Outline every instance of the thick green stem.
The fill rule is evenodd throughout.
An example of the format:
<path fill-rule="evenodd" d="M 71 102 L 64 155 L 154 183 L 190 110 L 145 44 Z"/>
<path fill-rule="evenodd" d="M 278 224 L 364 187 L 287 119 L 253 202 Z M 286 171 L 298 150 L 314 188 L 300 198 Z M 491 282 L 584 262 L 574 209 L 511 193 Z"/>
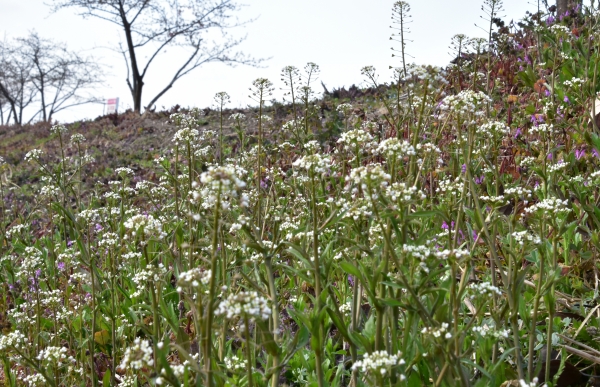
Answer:
<path fill-rule="evenodd" d="M 211 275 L 209 285 L 209 292 L 208 303 L 206 311 L 206 317 L 204 351 L 204 363 L 206 379 L 206 385 L 209 387 L 213 387 L 212 366 L 211 352 L 212 350 L 212 341 L 211 339 L 214 310 L 213 306 L 214 302 L 216 285 L 217 271 L 217 261 L 219 254 L 218 247 L 219 224 L 221 193 L 222 183 L 219 183 L 219 188 L 217 194 L 217 198 L 214 209 L 213 232 L 212 247 L 211 270 Z"/>

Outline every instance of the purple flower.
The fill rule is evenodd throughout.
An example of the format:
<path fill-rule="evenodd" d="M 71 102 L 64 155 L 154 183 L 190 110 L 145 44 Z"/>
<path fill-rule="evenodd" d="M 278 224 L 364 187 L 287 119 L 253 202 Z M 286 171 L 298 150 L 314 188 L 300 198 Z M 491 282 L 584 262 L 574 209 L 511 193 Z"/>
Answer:
<path fill-rule="evenodd" d="M 57 266 L 60 271 L 64 271 L 65 269 L 65 263 L 63 262 L 59 262 L 58 261 Z"/>
<path fill-rule="evenodd" d="M 549 97 L 550 95 L 549 89 L 548 91 L 547 88 L 544 92 L 546 97 Z"/>
<path fill-rule="evenodd" d="M 484 175 L 480 176 L 482 177 L 475 177 L 475 183 L 479 185 L 479 184 L 483 183 L 484 179 Z"/>
<path fill-rule="evenodd" d="M 70 240 L 67 242 L 67 247 L 71 247 L 74 243 L 74 241 Z"/>
<path fill-rule="evenodd" d="M 565 95 L 563 100 L 564 100 L 565 103 L 569 103 L 570 101 L 568 97 L 568 96 Z"/>
<path fill-rule="evenodd" d="M 600 154 L 598 152 L 595 148 L 593 148 L 591 153 L 592 153 L 593 156 L 597 158 L 600 158 Z"/>
<path fill-rule="evenodd" d="M 518 136 L 522 134 L 522 130 L 521 128 L 517 128 L 515 132 L 514 137 L 515 139 L 519 137 Z"/>
<path fill-rule="evenodd" d="M 100 231 L 104 228 L 99 224 L 96 224 L 95 227 L 95 231 Z"/>
<path fill-rule="evenodd" d="M 348 275 L 348 282 L 350 286 L 354 286 L 354 279 L 352 275 Z"/>
<path fill-rule="evenodd" d="M 535 114 L 532 114 L 530 120 L 533 124 L 537 126 L 538 124 L 538 120 Z"/>
<path fill-rule="evenodd" d="M 549 160 L 552 160 L 553 158 L 552 152 L 551 154 L 550 152 L 547 156 L 548 161 Z"/>
<path fill-rule="evenodd" d="M 550 25 L 555 22 L 555 18 L 553 16 L 549 16 L 546 21 L 547 25 Z"/>
<path fill-rule="evenodd" d="M 585 149 L 575 149 L 575 156 L 577 160 L 578 160 L 585 156 Z"/>
<path fill-rule="evenodd" d="M 474 241 L 477 240 L 478 236 L 477 232 L 475 231 L 477 230 L 472 230 L 472 236 Z"/>
<path fill-rule="evenodd" d="M 444 221 L 443 222 L 441 228 L 445 230 L 449 228 L 448 224 Z"/>
<path fill-rule="evenodd" d="M 260 183 L 260 187 L 263 189 L 267 189 L 268 186 L 267 185 L 265 180 L 261 180 Z"/>
<path fill-rule="evenodd" d="M 466 168 L 467 170 L 466 164 L 462 164 L 461 170 L 463 174 L 466 173 Z"/>

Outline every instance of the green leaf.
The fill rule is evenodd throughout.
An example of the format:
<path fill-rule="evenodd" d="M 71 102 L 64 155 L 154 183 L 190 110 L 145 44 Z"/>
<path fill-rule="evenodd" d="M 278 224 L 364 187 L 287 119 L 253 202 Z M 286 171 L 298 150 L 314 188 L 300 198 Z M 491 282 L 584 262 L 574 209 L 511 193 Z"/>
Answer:
<path fill-rule="evenodd" d="M 111 385 L 111 374 L 110 370 L 107 370 L 104 375 L 103 378 L 103 387 L 110 387 Z"/>
<path fill-rule="evenodd" d="M 383 299 L 378 300 L 383 304 L 387 306 L 394 307 L 399 307 L 404 306 L 404 303 L 403 303 L 398 300 L 391 298 L 387 298 Z"/>
<path fill-rule="evenodd" d="M 333 323 L 343 337 L 348 341 L 352 341 L 347 329 L 347 328 L 341 317 L 341 314 L 337 311 L 330 307 L 327 307 L 326 309 Z"/>
<path fill-rule="evenodd" d="M 340 267 L 347 273 L 352 275 L 358 279 L 362 277 L 359 269 L 351 263 L 349 262 L 340 262 Z"/>
<path fill-rule="evenodd" d="M 418 211 L 411 213 L 407 214 L 409 218 L 418 218 L 416 219 L 431 218 L 437 216 L 444 218 L 444 214 L 441 211 L 437 210 L 432 210 L 430 211 Z"/>

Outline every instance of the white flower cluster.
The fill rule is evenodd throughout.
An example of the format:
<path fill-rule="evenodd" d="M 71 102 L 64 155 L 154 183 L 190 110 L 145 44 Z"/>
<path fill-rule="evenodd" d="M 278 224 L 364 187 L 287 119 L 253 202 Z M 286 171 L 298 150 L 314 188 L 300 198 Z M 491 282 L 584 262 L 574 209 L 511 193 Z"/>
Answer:
<path fill-rule="evenodd" d="M 412 63 L 407 66 L 406 76 L 401 79 L 404 80 L 409 80 L 413 79 L 420 80 L 429 79 L 431 84 L 437 82 L 447 84 L 448 82 L 446 78 L 446 71 L 440 67 L 436 66 L 424 65 L 419 65 Z M 393 73 L 399 74 L 403 74 L 403 69 L 395 68 Z"/>
<path fill-rule="evenodd" d="M 60 125 L 54 125 L 50 128 L 50 132 L 53 134 L 60 134 L 68 132 L 68 130 L 64 125 Z"/>
<path fill-rule="evenodd" d="M 130 177 L 134 176 L 134 172 L 131 168 L 125 167 L 120 167 L 115 169 L 115 174 L 122 177 L 123 178 Z"/>
<path fill-rule="evenodd" d="M 559 24 L 555 24 L 550 27 L 550 29 L 551 31 L 558 35 L 560 34 L 571 35 L 571 30 L 567 27 L 563 25 Z"/>
<path fill-rule="evenodd" d="M 145 286 L 146 282 L 156 282 L 160 281 L 162 275 L 166 274 L 166 270 L 163 263 L 159 263 L 158 267 L 153 266 L 149 265 L 144 269 L 140 271 L 133 276 L 132 281 L 137 285 L 137 289 L 131 296 L 135 298 L 140 296 L 145 293 L 146 288 Z"/>
<path fill-rule="evenodd" d="M 320 150 L 320 146 L 319 142 L 315 140 L 310 140 L 312 141 L 309 141 L 303 146 L 306 151 L 310 154 L 314 154 L 318 152 Z"/>
<path fill-rule="evenodd" d="M 538 387 L 539 384 L 538 379 L 537 377 L 534 377 L 530 383 L 527 383 L 525 380 L 521 379 L 519 381 L 520 387 Z M 547 385 L 545 382 L 541 387 L 547 387 Z"/>
<path fill-rule="evenodd" d="M 205 172 L 200 175 L 200 180 L 202 184 L 209 185 L 215 190 L 221 189 L 221 193 L 229 193 L 244 188 L 247 184 L 239 178 L 234 167 L 226 165 L 220 167 L 216 166 L 212 166 Z"/>
<path fill-rule="evenodd" d="M 478 296 L 490 296 L 494 294 L 498 295 L 502 295 L 502 293 L 498 287 L 494 286 L 488 282 L 483 282 L 479 283 L 474 283 L 469 286 L 469 290 L 474 293 L 469 297 L 472 299 Z"/>
<path fill-rule="evenodd" d="M 11 347 L 17 347 L 27 342 L 25 335 L 21 333 L 22 332 L 18 331 L 11 332 L 5 335 L 4 334 L 0 335 L 0 352 L 5 352 Z"/>
<path fill-rule="evenodd" d="M 339 310 L 344 316 L 349 317 L 351 313 L 352 305 L 351 301 L 349 301 L 339 306 Z"/>
<path fill-rule="evenodd" d="M 343 104 L 339 104 L 336 108 L 336 111 L 345 115 L 354 107 L 351 104 L 347 103 L 341 103 Z"/>
<path fill-rule="evenodd" d="M 415 149 L 408 141 L 404 140 L 400 140 L 396 138 L 389 138 L 382 141 L 377 147 L 374 152 L 376 154 L 380 154 L 389 159 L 398 158 L 406 156 L 416 155 Z"/>
<path fill-rule="evenodd" d="M 420 260 L 424 260 L 429 257 L 432 253 L 430 248 L 425 245 L 410 245 L 404 244 L 402 247 L 402 252 L 404 253 L 420 259 Z"/>
<path fill-rule="evenodd" d="M 541 239 L 540 237 L 536 235 L 532 235 L 532 234 L 525 230 L 526 231 L 513 232 L 511 235 L 520 246 L 523 246 L 525 241 L 527 241 L 531 242 L 536 245 L 541 244 Z"/>
<path fill-rule="evenodd" d="M 19 372 L 18 375 L 19 380 L 23 381 L 28 387 L 41 386 L 42 386 L 46 385 L 46 381 L 43 376 L 43 375 L 38 373 L 34 373 L 27 375 L 23 372 Z"/>
<path fill-rule="evenodd" d="M 31 246 L 25 247 L 25 253 L 19 267 L 19 273 L 31 273 L 43 264 L 42 252 L 36 248 Z"/>
<path fill-rule="evenodd" d="M 481 125 L 476 129 L 476 133 L 488 138 L 493 138 L 499 136 L 503 136 L 507 135 L 510 131 L 510 129 L 505 123 L 497 121 L 491 121 Z"/>
<path fill-rule="evenodd" d="M 37 149 L 34 149 L 26 153 L 24 159 L 26 162 L 34 160 L 38 160 L 42 155 L 43 153 L 42 151 Z"/>
<path fill-rule="evenodd" d="M 584 81 L 580 78 L 576 77 L 573 77 L 572 79 L 564 81 L 564 85 L 568 87 L 578 87 L 582 85 L 583 85 Z"/>
<path fill-rule="evenodd" d="M 14 236 L 18 236 L 22 231 L 27 229 L 30 226 L 23 224 L 17 224 L 12 227 L 6 231 L 5 236 L 6 234 L 6 239 L 10 239 Z"/>
<path fill-rule="evenodd" d="M 510 331 L 506 329 L 502 330 L 497 330 L 492 327 L 491 327 L 486 324 L 485 324 L 481 326 L 473 326 L 472 331 L 477 333 L 483 337 L 492 337 L 497 339 L 504 338 L 508 338 L 509 336 Z"/>
<path fill-rule="evenodd" d="M 158 220 L 154 218 L 151 214 L 144 215 L 140 214 L 137 214 L 127 219 L 124 223 L 124 227 L 127 229 L 132 230 L 134 236 L 139 233 L 147 237 L 151 236 L 155 236 L 160 239 L 165 238 L 166 234 L 162 229 L 162 223 Z"/>
<path fill-rule="evenodd" d="M 534 126 L 530 128 L 530 132 L 543 134 L 544 133 L 552 133 L 554 129 L 553 125 L 551 124 L 547 124 L 543 123 Z"/>
<path fill-rule="evenodd" d="M 59 366 L 63 365 L 66 361 L 73 363 L 76 361 L 72 356 L 67 356 L 67 349 L 64 347 L 60 347 L 50 346 L 45 349 L 41 350 L 37 357 L 37 359 L 43 362 L 43 364 L 55 364 Z"/>
<path fill-rule="evenodd" d="M 237 121 L 245 119 L 247 117 L 242 113 L 234 113 L 230 115 L 229 119 L 235 121 Z"/>
<path fill-rule="evenodd" d="M 389 354 L 384 350 L 379 351 L 375 351 L 369 354 L 365 354 L 363 358 L 352 365 L 352 370 L 360 370 L 367 373 L 371 372 L 382 375 L 386 375 L 393 366 L 405 364 L 405 361 L 399 355 Z M 406 378 L 402 374 L 399 379 L 403 380 Z"/>
<path fill-rule="evenodd" d="M 200 175 L 200 180 L 203 186 L 199 189 L 194 189 L 191 193 L 190 201 L 193 203 L 201 202 L 202 208 L 207 209 L 214 208 L 220 195 L 220 205 L 222 210 L 228 210 L 231 205 L 230 197 L 240 197 L 240 206 L 244 207 L 248 205 L 249 197 L 245 194 L 241 194 L 238 192 L 247 185 L 239 176 L 240 171 L 246 172 L 242 169 L 237 169 L 233 166 L 227 165 L 222 166 L 210 166 L 208 170 Z M 198 183 L 194 182 L 193 186 L 196 187 Z"/>
<path fill-rule="evenodd" d="M 442 250 L 434 252 L 434 254 L 438 259 L 442 259 L 445 260 L 451 257 L 453 257 L 457 259 L 457 260 L 466 257 L 470 256 L 470 252 L 468 250 L 462 249 L 452 249 L 454 250 L 444 249 L 446 250 Z"/>
<path fill-rule="evenodd" d="M 452 338 L 452 333 L 448 332 L 449 324 L 445 322 L 441 323 L 440 327 L 424 327 L 420 333 L 430 335 L 436 338 L 442 337 L 442 335 L 445 339 L 449 339 Z"/>
<path fill-rule="evenodd" d="M 325 174 L 330 170 L 331 166 L 331 161 L 329 156 L 318 154 L 313 154 L 304 156 L 294 161 L 293 166 L 297 168 L 309 171 L 313 170 L 316 174 Z"/>
<path fill-rule="evenodd" d="M 378 188 L 385 189 L 388 185 L 391 179 L 391 175 L 384 170 L 380 164 L 370 164 L 366 166 L 362 166 L 352 169 L 349 175 L 344 179 L 348 182 L 360 187 L 366 195 L 370 187 L 373 191 L 373 199 L 376 199 L 378 194 Z"/>
<path fill-rule="evenodd" d="M 46 291 L 40 290 L 40 301 L 43 306 L 55 308 L 60 306 L 64 303 L 63 298 L 64 296 L 59 288 L 54 290 L 50 290 Z"/>
<path fill-rule="evenodd" d="M 271 310 L 268 304 L 267 299 L 258 295 L 256 291 L 247 292 L 243 292 L 229 295 L 227 299 L 221 302 L 215 312 L 218 315 L 224 315 L 229 319 L 238 316 L 247 316 L 252 322 L 256 319 L 263 320 L 267 320 L 271 314 Z"/>
<path fill-rule="evenodd" d="M 423 162 L 423 159 L 425 159 L 429 156 L 433 156 L 436 157 L 436 160 L 439 166 L 443 163 L 443 161 L 440 156 L 441 155 L 441 151 L 436 145 L 431 143 L 426 143 L 424 144 L 418 143 L 416 149 L 421 158 L 416 161 L 420 166 Z"/>
<path fill-rule="evenodd" d="M 484 195 L 480 196 L 480 198 L 483 202 L 492 204 L 493 205 L 502 205 L 507 204 L 510 202 L 503 195 L 495 196 L 489 196 Z"/>
<path fill-rule="evenodd" d="M 481 116 L 485 114 L 484 110 L 480 109 L 481 105 L 492 101 L 492 99 L 484 93 L 480 91 L 478 93 L 471 90 L 463 90 L 456 95 L 446 96 L 441 102 L 439 107 L 443 114 L 457 114 L 464 115 L 473 114 L 477 116 Z"/>
<path fill-rule="evenodd" d="M 75 134 L 73 134 L 70 139 L 70 142 L 74 144 L 79 144 L 86 141 L 85 137 L 81 134 L 77 133 Z"/>
<path fill-rule="evenodd" d="M 344 214 L 342 218 L 352 218 L 357 221 L 360 217 L 370 217 L 372 214 L 372 205 L 371 201 L 364 198 L 354 198 L 350 201 L 344 198 L 340 198 L 336 203 L 336 206 L 340 208 L 340 212 Z"/>
<path fill-rule="evenodd" d="M 234 355 L 230 356 L 226 356 L 224 359 L 225 366 L 229 371 L 233 372 L 246 369 L 247 361 L 246 359 L 241 359 L 236 356 L 237 355 Z"/>
<path fill-rule="evenodd" d="M 197 288 L 201 284 L 208 285 L 211 277 L 211 269 L 203 270 L 200 268 L 193 268 L 193 269 L 180 273 L 179 277 L 178 282 L 179 287 L 177 289 L 178 293 L 182 291 L 182 287 L 185 286 Z"/>
<path fill-rule="evenodd" d="M 523 210 L 528 213 L 533 213 L 539 211 L 546 213 L 553 214 L 567 213 L 572 210 L 568 207 L 568 200 L 561 200 L 558 198 L 547 198 Z"/>
<path fill-rule="evenodd" d="M 178 146 L 185 145 L 189 143 L 194 143 L 198 140 L 199 134 L 198 130 L 191 128 L 187 127 L 178 130 L 173 137 L 172 141 Z"/>
<path fill-rule="evenodd" d="M 398 201 L 404 204 L 411 202 L 415 200 L 423 200 L 427 197 L 424 193 L 415 186 L 408 186 L 404 183 L 399 182 L 395 182 L 385 188 L 385 196 L 389 199 L 394 202 Z"/>
<path fill-rule="evenodd" d="M 342 144 L 344 149 L 348 151 L 353 151 L 357 150 L 365 149 L 369 148 L 372 142 L 372 136 L 368 132 L 363 129 L 353 129 L 343 133 L 341 135 L 337 142 L 338 144 Z"/>
<path fill-rule="evenodd" d="M 60 193 L 61 191 L 59 187 L 52 184 L 49 184 L 42 186 L 39 191 L 39 196 L 45 198 L 51 198 L 51 199 L 56 197 L 61 194 Z"/>
<path fill-rule="evenodd" d="M 78 219 L 83 220 L 89 225 L 87 226 L 91 226 L 99 222 L 100 222 L 101 217 L 100 216 L 100 212 L 96 209 L 85 209 L 80 212 L 77 216 Z"/>
<path fill-rule="evenodd" d="M 101 238 L 98 244 L 101 247 L 109 248 L 117 245 L 119 241 L 119 237 L 118 234 L 110 232 L 106 232 L 101 235 Z"/>
<path fill-rule="evenodd" d="M 302 124 L 302 119 L 300 118 L 296 119 L 298 120 L 293 120 L 293 119 L 288 121 L 282 125 L 282 129 L 283 131 L 292 132 L 298 127 L 300 127 Z"/>
<path fill-rule="evenodd" d="M 534 165 L 536 161 L 536 160 L 534 157 L 530 156 L 524 156 L 520 161 L 519 165 L 522 166 L 527 166 Z"/>
<path fill-rule="evenodd" d="M 132 345 L 127 347 L 121 362 L 119 368 L 126 370 L 131 369 L 136 370 L 140 370 L 143 368 L 153 367 L 154 363 L 153 356 L 153 352 L 150 341 L 136 337 Z"/>
<path fill-rule="evenodd" d="M 568 166 L 568 164 L 561 160 L 555 164 L 549 165 L 548 168 L 548 172 L 551 173 L 563 170 L 564 169 Z"/>
<path fill-rule="evenodd" d="M 514 186 L 516 187 L 509 187 L 505 189 L 504 194 L 506 196 L 513 196 L 521 198 L 527 199 L 531 198 L 532 191 L 526 188 L 518 186 Z M 525 200 L 525 204 L 527 204 L 528 200 Z"/>
<path fill-rule="evenodd" d="M 461 176 L 457 176 L 452 182 L 449 177 L 445 177 L 439 181 L 439 185 L 435 192 L 440 193 L 447 193 L 453 196 L 457 196 L 461 194 L 462 190 L 463 190 L 464 184 L 461 180 Z"/>

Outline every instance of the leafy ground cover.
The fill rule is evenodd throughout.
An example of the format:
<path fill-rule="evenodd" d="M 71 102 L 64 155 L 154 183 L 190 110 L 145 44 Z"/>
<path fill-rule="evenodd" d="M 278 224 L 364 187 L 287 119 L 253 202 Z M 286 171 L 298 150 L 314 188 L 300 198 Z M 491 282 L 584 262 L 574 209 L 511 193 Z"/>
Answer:
<path fill-rule="evenodd" d="M 594 107 L 597 96 L 599 14 L 594 8 L 574 9 L 558 20 L 550 13 L 530 14 L 517 25 L 506 26 L 496 16 L 498 1 L 488 1 L 491 41 L 454 36 L 455 62 L 447 68 L 401 65 L 388 85 L 381 85 L 374 67 L 362 69 L 370 89 L 328 93 L 319 101 L 312 96 L 318 67 L 310 62 L 303 70 L 290 66 L 282 70 L 291 103 L 265 106 L 273 83 L 259 78 L 251 85 L 256 110 L 226 111 L 227 94 L 218 93 L 216 109 L 115 116 L 70 125 L 34 126 L 26 137 L 16 128 L 2 128 L 0 234 L 0 376 L 4 386 L 278 386 L 486 386 L 593 385 L 600 360 L 598 285 L 600 145 Z M 398 2 L 393 12 L 406 12 L 405 3 Z"/>

